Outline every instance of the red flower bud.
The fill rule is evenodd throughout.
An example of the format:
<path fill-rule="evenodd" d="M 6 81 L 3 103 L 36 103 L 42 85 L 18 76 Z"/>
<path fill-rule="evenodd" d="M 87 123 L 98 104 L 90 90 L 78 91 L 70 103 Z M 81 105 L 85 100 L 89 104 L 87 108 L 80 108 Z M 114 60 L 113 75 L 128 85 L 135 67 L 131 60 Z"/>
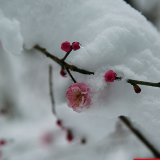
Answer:
<path fill-rule="evenodd" d="M 141 92 L 141 88 L 136 84 L 133 85 L 135 91 L 137 94 Z"/>
<path fill-rule="evenodd" d="M 77 50 L 81 47 L 80 46 L 79 42 L 73 42 L 72 45 L 73 50 Z"/>
<path fill-rule="evenodd" d="M 61 128 L 62 124 L 62 121 L 61 120 L 57 120 L 57 122 L 56 122 L 58 126 L 60 126 Z"/>
<path fill-rule="evenodd" d="M 65 69 L 63 67 L 60 72 L 60 75 L 63 77 L 68 77 L 66 76 L 67 74 L 67 73 Z"/>
<path fill-rule="evenodd" d="M 7 144 L 6 143 L 6 141 L 4 140 L 0 140 L 0 146 Z"/>
<path fill-rule="evenodd" d="M 86 139 L 84 137 L 81 141 L 82 144 L 85 144 L 86 143 Z"/>
<path fill-rule="evenodd" d="M 66 136 L 67 140 L 67 141 L 71 142 L 73 139 L 73 135 L 70 129 L 69 131 L 68 129 L 67 134 L 67 138 Z"/>
<path fill-rule="evenodd" d="M 105 80 L 108 82 L 114 82 L 114 81 L 116 77 L 116 73 L 111 70 L 107 72 L 106 72 L 105 76 Z"/>
<path fill-rule="evenodd" d="M 69 42 L 67 41 L 63 42 L 61 45 L 61 49 L 66 52 L 69 52 L 72 48 Z"/>

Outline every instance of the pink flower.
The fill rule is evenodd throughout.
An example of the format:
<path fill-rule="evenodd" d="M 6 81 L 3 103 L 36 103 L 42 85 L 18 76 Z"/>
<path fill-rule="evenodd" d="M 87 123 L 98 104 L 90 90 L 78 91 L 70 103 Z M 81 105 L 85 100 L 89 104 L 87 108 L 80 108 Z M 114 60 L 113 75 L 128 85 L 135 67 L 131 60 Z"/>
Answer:
<path fill-rule="evenodd" d="M 63 42 L 61 45 L 61 49 L 66 52 L 69 52 L 72 48 L 69 42 L 67 41 Z"/>
<path fill-rule="evenodd" d="M 77 50 L 81 47 L 80 46 L 79 42 L 73 42 L 72 45 L 73 50 Z"/>
<path fill-rule="evenodd" d="M 69 87 L 66 93 L 66 97 L 68 106 L 74 110 L 74 111 L 78 112 L 82 112 L 83 107 L 84 108 L 88 108 L 90 104 L 90 100 L 91 101 L 89 97 L 90 90 L 84 83 L 78 82 L 80 83 L 75 83 Z"/>
<path fill-rule="evenodd" d="M 107 72 L 106 72 L 105 76 L 105 80 L 108 82 L 114 82 L 116 75 L 116 73 L 111 70 Z"/>

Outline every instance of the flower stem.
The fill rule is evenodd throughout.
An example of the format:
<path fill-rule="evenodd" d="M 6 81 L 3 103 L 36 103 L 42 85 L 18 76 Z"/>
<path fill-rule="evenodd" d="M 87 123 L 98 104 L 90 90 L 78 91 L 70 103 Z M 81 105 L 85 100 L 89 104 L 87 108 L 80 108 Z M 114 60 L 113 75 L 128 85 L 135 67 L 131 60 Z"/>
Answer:
<path fill-rule="evenodd" d="M 66 55 L 60 60 L 64 61 L 65 61 L 65 60 L 68 56 L 72 50 L 72 47 L 71 49 L 68 53 L 67 51 Z"/>
<path fill-rule="evenodd" d="M 131 79 L 127 79 L 127 82 L 133 85 L 133 84 L 137 84 L 149 86 L 156 87 L 160 87 L 160 83 L 155 83 L 142 81 L 135 80 Z"/>
<path fill-rule="evenodd" d="M 52 86 L 52 67 L 53 66 L 49 65 L 49 85 L 50 95 L 52 106 L 52 111 L 55 116 L 56 116 L 55 105 L 53 93 Z"/>
<path fill-rule="evenodd" d="M 86 71 L 88 70 L 81 69 L 73 65 L 71 65 L 67 63 L 53 55 L 46 51 L 46 49 L 41 47 L 37 45 L 33 47 L 35 48 L 35 49 L 40 51 L 45 55 L 50 58 L 54 61 L 58 63 L 59 65 L 64 66 L 64 67 L 76 72 L 78 72 L 84 74 L 91 75 L 89 74 L 94 74 L 94 72 Z"/>
<path fill-rule="evenodd" d="M 69 75 L 73 81 L 74 83 L 78 83 L 76 81 L 70 72 L 68 68 L 66 68 L 67 71 Z"/>

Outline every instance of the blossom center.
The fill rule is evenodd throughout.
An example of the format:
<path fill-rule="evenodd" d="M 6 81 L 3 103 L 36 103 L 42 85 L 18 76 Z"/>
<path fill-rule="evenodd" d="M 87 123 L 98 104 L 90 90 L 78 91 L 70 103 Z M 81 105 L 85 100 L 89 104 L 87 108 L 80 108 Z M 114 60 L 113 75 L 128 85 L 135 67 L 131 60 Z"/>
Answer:
<path fill-rule="evenodd" d="M 82 99 L 82 95 L 83 94 L 79 93 L 76 95 L 77 99 L 75 103 L 78 107 L 79 103 Z"/>

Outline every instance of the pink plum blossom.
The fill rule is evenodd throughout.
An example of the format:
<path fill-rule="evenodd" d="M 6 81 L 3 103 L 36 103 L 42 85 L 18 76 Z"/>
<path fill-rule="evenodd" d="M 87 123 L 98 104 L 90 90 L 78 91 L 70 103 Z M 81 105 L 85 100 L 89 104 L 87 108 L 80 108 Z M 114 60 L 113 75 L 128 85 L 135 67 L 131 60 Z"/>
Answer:
<path fill-rule="evenodd" d="M 61 44 L 61 49 L 66 52 L 69 52 L 72 48 L 72 47 L 68 41 L 66 41 Z"/>
<path fill-rule="evenodd" d="M 104 76 L 106 81 L 109 82 L 114 82 L 116 75 L 116 73 L 111 70 L 107 72 L 106 72 L 105 76 Z"/>
<path fill-rule="evenodd" d="M 72 108 L 74 111 L 78 112 L 82 112 L 82 109 L 90 107 L 89 106 L 91 101 L 89 97 L 90 90 L 86 85 L 86 84 L 79 82 L 80 83 L 75 83 L 71 85 L 68 89 L 66 93 L 66 96 L 68 107 Z"/>
<path fill-rule="evenodd" d="M 77 50 L 81 47 L 80 46 L 79 42 L 73 42 L 72 45 L 73 50 Z"/>

